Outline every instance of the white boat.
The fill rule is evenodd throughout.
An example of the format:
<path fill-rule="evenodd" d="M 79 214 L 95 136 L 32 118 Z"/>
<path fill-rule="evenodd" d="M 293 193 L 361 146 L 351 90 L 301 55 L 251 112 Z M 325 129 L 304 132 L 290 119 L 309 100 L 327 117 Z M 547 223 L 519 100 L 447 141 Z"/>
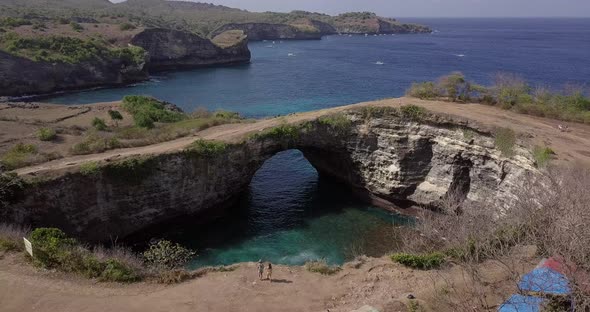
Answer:
<path fill-rule="evenodd" d="M 374 64 L 379 65 L 384 65 L 385 63 L 381 61 L 378 61 Z"/>
<path fill-rule="evenodd" d="M 294 56 L 296 55 L 293 53 L 288 53 L 288 55 L 289 57 Z"/>

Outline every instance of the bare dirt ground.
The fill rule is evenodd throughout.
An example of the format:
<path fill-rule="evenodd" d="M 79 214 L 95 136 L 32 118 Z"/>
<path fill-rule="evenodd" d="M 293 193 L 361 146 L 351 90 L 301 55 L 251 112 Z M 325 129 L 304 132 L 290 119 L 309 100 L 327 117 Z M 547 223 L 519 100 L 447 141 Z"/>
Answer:
<path fill-rule="evenodd" d="M 80 156 L 71 156 L 42 164 L 16 170 L 20 174 L 35 174 L 50 170 L 65 170 L 76 166 L 84 162 L 109 160 L 136 155 L 146 155 L 172 152 L 183 149 L 198 138 L 231 142 L 239 141 L 249 134 L 257 132 L 285 123 L 296 123 L 317 118 L 323 115 L 357 107 L 368 106 L 389 106 L 398 107 L 403 105 L 414 104 L 424 107 L 434 113 L 445 114 L 474 123 L 478 128 L 492 130 L 497 127 L 510 128 L 516 131 L 524 142 L 532 147 L 536 145 L 545 145 L 551 147 L 556 153 L 556 162 L 562 164 L 579 162 L 590 165 L 590 125 L 564 122 L 519 114 L 480 104 L 460 104 L 437 101 L 426 101 L 410 98 L 400 98 L 369 102 L 316 111 L 294 114 L 278 118 L 260 120 L 253 123 L 229 124 L 213 127 L 200 132 L 195 136 L 191 136 L 153 145 L 133 148 L 111 150 L 103 153 Z M 30 134 L 34 130 L 23 130 L 23 123 L 3 127 L 6 132 L 0 135 L 0 147 L 5 141 L 15 142 L 19 135 L 16 129 L 21 133 L 29 133 L 28 139 L 34 139 Z M 86 125 L 93 115 L 85 114 L 71 119 L 66 119 L 70 126 L 74 126 L 77 120 Z M 570 132 L 562 132 L 557 129 L 558 124 L 569 125 Z M 100 107 L 115 104 L 111 103 L 101 103 L 97 111 L 93 110 L 93 114 L 101 114 Z M 9 116 L 10 110 L 0 110 L 0 117 Z M 63 106 L 60 106 L 62 110 L 69 110 Z M 128 116 L 124 120 L 131 120 Z"/>
<path fill-rule="evenodd" d="M 36 145 L 44 153 L 57 155 L 61 157 L 69 154 L 70 147 L 83 141 L 87 132 L 92 126 L 92 119 L 99 118 L 105 120 L 109 126 L 113 124 L 108 114 L 108 110 L 118 110 L 125 118 L 118 123 L 119 128 L 133 125 L 132 117 L 120 108 L 120 102 L 110 102 L 87 105 L 74 105 L 70 106 L 36 103 L 16 103 L 0 104 L 0 154 L 4 153 L 17 143 L 30 144 Z M 37 137 L 37 131 L 42 128 L 50 128 L 55 130 L 58 135 L 56 140 L 47 142 L 40 141 Z"/>
<path fill-rule="evenodd" d="M 485 308 L 477 308 L 470 311 L 494 311 L 516 288 L 516 283 L 509 277 L 514 276 L 508 268 L 522 274 L 533 268 L 538 261 L 533 256 L 534 250 L 524 248 L 511 257 L 510 264 L 492 260 L 478 265 L 482 279 L 476 283 L 467 277 L 465 267 L 452 264 L 441 270 L 425 271 L 413 270 L 394 263 L 388 258 L 366 258 L 362 261 L 345 265 L 342 271 L 333 276 L 326 276 L 306 271 L 304 267 L 276 265 L 273 271 L 273 282 L 257 280 L 256 263 L 244 263 L 236 265 L 236 271 L 209 273 L 199 278 L 176 285 L 164 285 L 145 283 L 126 285 L 100 283 L 54 272 L 42 271 L 23 263 L 24 255 L 11 253 L 0 260 L 0 311 L 6 312 L 47 311 L 73 312 L 88 311 L 142 311 L 332 311 L 352 311 L 367 305 L 373 306 L 383 312 L 407 311 L 408 295 L 412 294 L 422 311 L 457 311 L 458 306 L 473 307 L 480 306 L 475 299 L 474 290 L 486 294 Z"/>

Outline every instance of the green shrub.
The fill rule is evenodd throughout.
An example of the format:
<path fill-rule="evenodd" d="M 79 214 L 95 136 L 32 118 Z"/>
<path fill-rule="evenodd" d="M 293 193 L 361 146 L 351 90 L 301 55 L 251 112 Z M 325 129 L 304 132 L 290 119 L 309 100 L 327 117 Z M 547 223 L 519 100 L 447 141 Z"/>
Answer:
<path fill-rule="evenodd" d="M 80 173 L 83 175 L 87 176 L 91 176 L 98 175 L 100 172 L 100 167 L 97 161 L 90 161 L 84 163 L 80 165 Z"/>
<path fill-rule="evenodd" d="M 16 169 L 28 165 L 32 162 L 31 158 L 38 154 L 38 150 L 36 146 L 31 144 L 18 143 L 1 156 L 1 160 L 4 165 L 9 169 Z"/>
<path fill-rule="evenodd" d="M 55 228 L 38 228 L 31 233 L 30 240 L 33 246 L 34 262 L 38 265 L 47 268 L 52 268 L 61 267 L 65 265 L 71 266 L 69 262 L 74 258 L 72 252 L 76 245 L 76 241 L 70 238 L 60 230 Z"/>
<path fill-rule="evenodd" d="M 322 274 L 323 275 L 333 275 L 341 271 L 341 268 L 336 266 L 329 266 L 325 260 L 318 260 L 314 261 L 310 261 L 306 262 L 305 267 L 309 272 L 318 273 Z"/>
<path fill-rule="evenodd" d="M 413 83 L 410 88 L 406 93 L 406 95 L 417 98 L 422 99 L 435 99 L 442 96 L 441 92 L 433 82 L 422 82 L 420 83 Z"/>
<path fill-rule="evenodd" d="M 143 253 L 146 262 L 153 267 L 171 270 L 179 268 L 183 266 L 192 259 L 196 252 L 166 240 L 162 240 L 151 244 L 148 250 Z"/>
<path fill-rule="evenodd" d="M 468 96 L 469 86 L 463 74 L 459 72 L 454 72 L 446 76 L 440 77 L 438 84 L 440 85 L 441 89 L 445 91 L 445 95 L 452 101 L 454 102 L 461 98 L 463 100 L 469 97 Z"/>
<path fill-rule="evenodd" d="M 210 157 L 214 157 L 218 156 L 226 151 L 228 147 L 228 144 L 223 142 L 217 141 L 209 141 L 200 139 L 192 143 L 185 151 L 192 155 L 199 156 Z"/>
<path fill-rule="evenodd" d="M 92 120 L 92 125 L 96 130 L 101 131 L 106 131 L 108 127 L 107 127 L 106 123 L 103 119 L 96 117 Z"/>
<path fill-rule="evenodd" d="M 71 153 L 75 155 L 83 155 L 97 153 L 101 153 L 105 151 L 117 148 L 121 146 L 120 142 L 115 138 L 103 137 L 96 133 L 91 133 L 86 137 L 84 141 L 73 145 L 71 149 Z"/>
<path fill-rule="evenodd" d="M 0 27 L 17 27 L 25 25 L 29 25 L 33 24 L 29 21 L 22 18 L 8 17 L 4 17 L 6 18 L 0 18 Z"/>
<path fill-rule="evenodd" d="M 142 96 L 124 96 L 122 107 L 132 115 L 136 126 L 147 128 L 153 128 L 155 122 L 159 122 L 168 123 L 180 121 L 186 118 L 184 114 L 167 110 L 162 102 L 150 97 Z"/>
<path fill-rule="evenodd" d="M 111 119 L 112 120 L 114 121 L 116 126 L 118 126 L 118 121 L 123 120 L 123 116 L 122 115 L 119 111 L 113 110 L 108 110 L 108 113 Z"/>
<path fill-rule="evenodd" d="M 136 273 L 134 269 L 123 263 L 115 259 L 110 259 L 106 261 L 104 269 L 100 277 L 101 281 L 111 282 L 130 283 L 140 280 L 140 276 Z"/>
<path fill-rule="evenodd" d="M 299 138 L 301 129 L 297 126 L 284 124 L 269 129 L 260 133 L 253 134 L 250 138 L 257 140 L 262 140 L 267 138 L 271 139 L 280 140 L 287 140 L 285 141 L 295 140 Z"/>
<path fill-rule="evenodd" d="M 54 140 L 57 136 L 56 131 L 50 128 L 42 128 L 37 131 L 37 137 L 42 141 L 50 141 Z"/>
<path fill-rule="evenodd" d="M 533 150 L 533 156 L 537 167 L 542 168 L 546 167 L 552 158 L 555 153 L 551 148 L 544 146 L 535 146 Z"/>
<path fill-rule="evenodd" d="M 531 89 L 525 81 L 520 77 L 516 75 L 505 73 L 501 73 L 496 75 L 494 84 L 492 88 L 496 102 L 504 108 L 512 108 L 514 105 L 526 103 L 531 103 L 533 99 L 530 93 Z"/>
<path fill-rule="evenodd" d="M 69 237 L 59 229 L 51 228 L 40 228 L 33 231 L 30 236 L 30 240 L 33 246 L 33 263 L 44 268 L 55 269 L 65 272 L 77 273 L 89 278 L 98 278 L 103 281 L 128 283 L 138 281 L 141 277 L 133 268 L 121 261 L 114 258 L 109 258 L 101 260 L 88 250 L 84 248 L 75 240 Z"/>
<path fill-rule="evenodd" d="M 426 115 L 427 111 L 425 108 L 415 105 L 407 105 L 400 107 L 401 113 L 404 118 L 408 118 L 412 120 L 417 121 L 421 120 Z"/>
<path fill-rule="evenodd" d="M 402 264 L 402 265 L 416 269 L 427 270 L 438 268 L 445 262 L 445 256 L 441 253 L 435 252 L 428 254 L 418 254 L 396 253 L 391 256 L 392 261 Z"/>
<path fill-rule="evenodd" d="M 21 250 L 21 249 L 20 245 L 15 242 L 15 241 L 3 238 L 4 237 L 0 237 L 0 251 L 8 252 L 11 251 L 16 251 Z"/>
<path fill-rule="evenodd" d="M 242 119 L 242 118 L 239 113 L 230 111 L 226 111 L 220 110 L 221 111 L 216 111 L 213 115 L 214 117 L 224 119 Z"/>
<path fill-rule="evenodd" d="M 323 116 L 318 119 L 318 121 L 320 124 L 328 126 L 340 133 L 346 133 L 351 129 L 352 125 L 352 121 L 348 118 L 346 114 L 342 113 L 339 113 L 330 115 L 326 116 Z"/>
<path fill-rule="evenodd" d="M 122 31 L 124 31 L 136 29 L 136 28 L 133 24 L 127 23 L 123 23 L 119 25 L 119 29 Z"/>
<path fill-rule="evenodd" d="M 514 148 L 516 144 L 516 136 L 515 132 L 511 129 L 507 128 L 501 128 L 496 131 L 495 136 L 495 145 L 497 149 L 501 152 L 504 157 L 510 157 L 514 155 Z"/>
<path fill-rule="evenodd" d="M 75 31 L 80 32 L 84 30 L 84 27 L 78 23 L 77 23 L 73 21 L 71 22 L 70 23 L 71 28 Z"/>

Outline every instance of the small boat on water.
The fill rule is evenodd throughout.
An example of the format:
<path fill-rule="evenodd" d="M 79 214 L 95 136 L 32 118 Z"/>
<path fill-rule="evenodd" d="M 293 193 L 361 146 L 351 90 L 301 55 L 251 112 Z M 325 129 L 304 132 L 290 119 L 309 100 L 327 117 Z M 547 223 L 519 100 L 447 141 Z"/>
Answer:
<path fill-rule="evenodd" d="M 385 63 L 381 61 L 377 61 L 376 63 L 375 61 L 375 65 L 384 65 Z"/>

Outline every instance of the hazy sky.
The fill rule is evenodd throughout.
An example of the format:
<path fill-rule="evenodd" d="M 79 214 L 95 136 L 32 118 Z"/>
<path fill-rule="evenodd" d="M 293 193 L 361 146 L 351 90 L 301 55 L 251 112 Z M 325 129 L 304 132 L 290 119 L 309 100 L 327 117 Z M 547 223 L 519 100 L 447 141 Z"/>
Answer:
<path fill-rule="evenodd" d="M 349 11 L 372 11 L 384 16 L 397 17 L 431 17 L 435 16 L 450 17 L 491 17 L 554 16 L 567 16 L 590 17 L 590 0 L 296 0 L 292 1 L 276 0 L 204 0 L 201 2 L 210 2 L 253 11 L 289 11 L 297 9 L 334 14 Z M 114 0 L 118 3 L 122 0 Z"/>

